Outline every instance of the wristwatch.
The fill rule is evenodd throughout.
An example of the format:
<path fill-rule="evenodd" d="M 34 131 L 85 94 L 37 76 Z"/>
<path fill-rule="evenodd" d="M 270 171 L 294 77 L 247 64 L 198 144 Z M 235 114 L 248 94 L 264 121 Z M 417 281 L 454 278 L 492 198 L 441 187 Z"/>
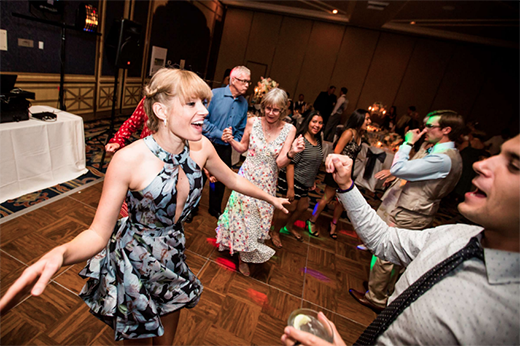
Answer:
<path fill-rule="evenodd" d="M 410 145 L 408 146 L 412 147 L 415 145 L 413 144 L 408 142 L 404 142 L 403 145 Z"/>

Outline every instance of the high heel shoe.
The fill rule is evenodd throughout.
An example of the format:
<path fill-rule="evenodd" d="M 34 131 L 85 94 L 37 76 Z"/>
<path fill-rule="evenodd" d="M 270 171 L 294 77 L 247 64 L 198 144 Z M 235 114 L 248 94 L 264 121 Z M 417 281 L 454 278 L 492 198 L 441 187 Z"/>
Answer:
<path fill-rule="evenodd" d="M 331 220 L 329 227 L 329 235 L 332 239 L 337 240 L 338 235 L 337 235 L 336 231 L 337 227 L 336 223 L 333 223 Z M 334 233 L 332 233 L 332 225 L 334 225 L 335 226 L 334 231 Z"/>
<path fill-rule="evenodd" d="M 316 227 L 315 222 L 311 221 L 309 220 L 311 219 L 307 219 L 305 223 L 305 230 L 311 235 L 317 237 L 319 236 L 319 232 L 316 229 Z"/>

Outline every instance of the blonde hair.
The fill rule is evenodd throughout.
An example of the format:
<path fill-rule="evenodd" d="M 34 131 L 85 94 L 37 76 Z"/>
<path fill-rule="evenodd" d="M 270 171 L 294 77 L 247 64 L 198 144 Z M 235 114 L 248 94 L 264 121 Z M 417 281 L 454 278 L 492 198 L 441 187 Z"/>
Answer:
<path fill-rule="evenodd" d="M 280 119 L 284 117 L 287 109 L 288 99 L 287 93 L 283 90 L 279 88 L 273 88 L 262 98 L 261 105 L 261 109 L 263 114 L 265 115 L 265 108 L 268 106 L 277 106 L 280 110 Z"/>
<path fill-rule="evenodd" d="M 153 104 L 157 102 L 165 105 L 169 107 L 174 97 L 178 97 L 182 103 L 191 98 L 195 98 L 200 99 L 209 103 L 212 96 L 211 88 L 198 76 L 193 72 L 184 70 L 168 68 L 163 68 L 156 72 L 148 84 L 144 87 L 143 92 L 145 99 L 144 104 L 144 108 L 148 118 L 147 126 L 153 133 L 158 130 L 160 120 L 153 111 Z"/>

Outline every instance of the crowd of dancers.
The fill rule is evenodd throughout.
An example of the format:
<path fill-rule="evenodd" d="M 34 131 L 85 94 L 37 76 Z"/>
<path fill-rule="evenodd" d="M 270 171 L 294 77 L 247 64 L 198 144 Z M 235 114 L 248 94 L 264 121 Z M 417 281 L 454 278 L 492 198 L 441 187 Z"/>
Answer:
<path fill-rule="evenodd" d="M 107 151 L 116 152 L 108 168 L 100 201 L 92 225 L 71 241 L 53 249 L 28 268 L 0 300 L 0 310 L 5 314 L 29 289 L 34 296 L 42 294 L 51 277 L 63 266 L 90 260 L 79 275 L 88 279 L 80 295 L 94 315 L 114 329 L 115 339 L 130 344 L 172 345 L 182 307 L 193 308 L 201 298 L 203 287 L 186 263 L 183 224 L 197 215 L 198 204 L 206 181 L 211 184 L 209 213 L 217 218 L 216 237 L 219 250 L 238 254 L 240 273 L 249 275 L 251 263 L 265 263 L 277 252 L 265 242 L 270 239 L 275 249 L 283 247 L 278 231 L 285 229 L 300 241 L 303 236 L 292 226 L 309 207 L 309 192 L 316 187 L 316 177 L 323 163 L 322 134 L 325 118 L 319 111 L 308 110 L 299 129 L 283 120 L 290 105 L 287 93 L 279 88 L 272 89 L 261 99 L 261 117 L 247 117 L 248 103 L 244 96 L 250 84 L 250 70 L 240 65 L 230 72 L 229 85 L 212 90 L 193 72 L 175 69 L 160 69 L 144 88 L 144 97 L 136 110 L 106 147 Z M 370 122 L 370 113 L 359 108 L 350 117 L 331 154 L 326 159 L 325 192 L 304 227 L 313 236 L 320 236 L 316 221 L 327 204 L 336 196 L 339 200 L 328 230 L 330 237 L 337 239 L 336 223 L 344 207 L 363 242 L 379 258 L 381 271 L 390 264 L 406 268 L 391 297 L 386 288 L 383 297 L 373 297 L 376 286 L 372 277 L 366 294 L 357 300 L 373 299 L 383 311 L 360 338 L 358 344 L 482 343 L 487 344 L 517 343 L 519 335 L 519 253 L 520 140 L 518 136 L 505 143 L 501 154 L 475 164 L 477 190 L 468 194 L 458 210 L 477 225 L 455 225 L 429 229 L 440 199 L 453 189 L 460 174 L 460 156 L 451 143 L 458 130 L 461 117 L 450 110 L 430 113 L 425 131 L 410 130 L 396 156 L 390 173 L 396 178 L 389 190 L 399 194 L 382 220 L 367 203 L 354 185 L 353 164 L 361 147 L 361 139 Z M 326 345 L 309 334 L 287 326 L 281 339 L 284 344 Z M 237 175 L 231 168 L 231 149 L 248 154 Z M 130 134 L 144 124 L 141 139 L 123 148 Z M 332 325 L 335 346 L 344 344 L 334 325 L 320 313 L 320 321 Z M 423 136 L 426 143 L 410 161 L 410 151 Z M 225 186 L 232 190 L 225 208 L 221 211 Z M 123 202 L 128 206 L 128 217 L 117 220 Z"/>

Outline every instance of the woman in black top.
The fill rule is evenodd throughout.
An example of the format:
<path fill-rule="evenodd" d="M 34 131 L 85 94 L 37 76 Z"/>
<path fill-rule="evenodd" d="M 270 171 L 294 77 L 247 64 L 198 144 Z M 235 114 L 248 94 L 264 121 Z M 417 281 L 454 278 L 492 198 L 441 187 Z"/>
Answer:
<path fill-rule="evenodd" d="M 286 171 L 280 171 L 277 185 L 278 193 L 288 198 L 291 204 L 285 207 L 289 210 L 289 214 L 275 212 L 271 229 L 271 238 L 274 246 L 278 248 L 283 247 L 279 235 L 279 231 L 281 228 L 291 233 L 298 241 L 303 241 L 302 237 L 299 232 L 293 229 L 293 224 L 309 206 L 309 201 L 308 192 L 316 187 L 315 180 L 316 176 L 323 161 L 323 155 L 321 143 L 321 134 L 323 127 L 323 117 L 316 111 L 308 111 L 305 115 L 305 120 L 296 136 L 302 135 L 305 142 L 305 150 L 295 155 L 290 164 L 287 166 Z"/>
<path fill-rule="evenodd" d="M 346 129 L 341 136 L 334 149 L 334 154 L 340 154 L 349 156 L 354 162 L 361 149 L 361 138 L 363 133 L 371 122 L 368 111 L 361 109 L 356 109 L 347 121 Z M 315 222 L 327 204 L 331 202 L 336 193 L 338 187 L 331 174 L 327 173 L 324 180 L 326 186 L 324 194 L 315 208 L 312 216 L 306 222 L 305 228 L 312 236 L 318 236 L 319 232 L 316 228 Z M 338 203 L 334 211 L 334 217 L 330 224 L 329 233 L 333 239 L 337 239 L 336 224 L 343 210 L 342 205 Z"/>

